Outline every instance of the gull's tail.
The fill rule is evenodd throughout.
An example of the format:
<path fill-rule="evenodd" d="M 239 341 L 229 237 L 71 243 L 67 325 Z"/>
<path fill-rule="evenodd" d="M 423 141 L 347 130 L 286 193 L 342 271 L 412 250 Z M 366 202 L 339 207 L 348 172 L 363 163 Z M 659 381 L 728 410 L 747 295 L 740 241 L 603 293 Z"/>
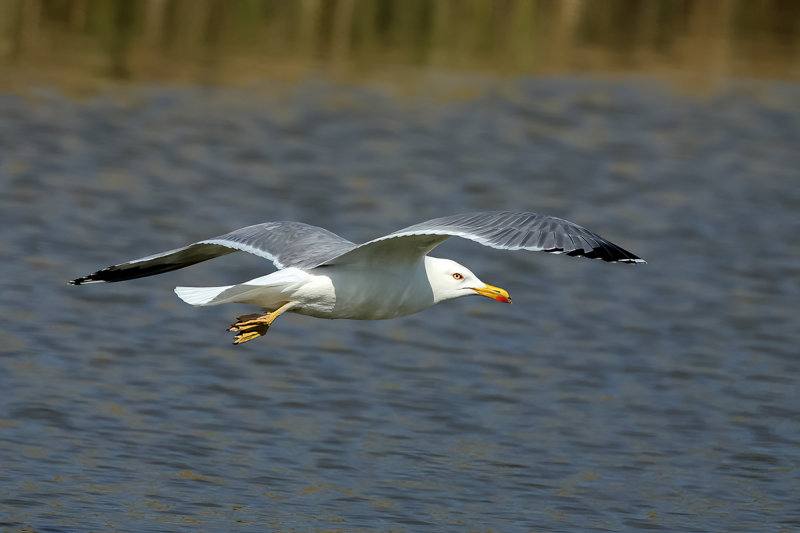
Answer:
<path fill-rule="evenodd" d="M 250 297 L 254 296 L 247 293 L 262 293 L 266 287 L 243 284 L 238 285 L 215 287 L 184 287 L 180 286 L 175 288 L 175 292 L 177 296 L 187 303 L 194 306 L 204 306 L 215 305 L 234 302 L 246 302 Z"/>
<path fill-rule="evenodd" d="M 219 303 L 214 301 L 229 289 L 235 286 L 213 287 L 186 287 L 180 286 L 175 288 L 175 292 L 180 299 L 189 304 L 196 306 L 213 305 Z"/>
<path fill-rule="evenodd" d="M 175 294 L 185 302 L 195 306 L 205 306 L 229 303 L 248 303 L 258 305 L 264 308 L 273 308 L 290 300 L 293 290 L 311 278 L 308 274 L 296 268 L 291 267 L 249 281 L 243 284 L 215 287 L 175 287 Z"/>

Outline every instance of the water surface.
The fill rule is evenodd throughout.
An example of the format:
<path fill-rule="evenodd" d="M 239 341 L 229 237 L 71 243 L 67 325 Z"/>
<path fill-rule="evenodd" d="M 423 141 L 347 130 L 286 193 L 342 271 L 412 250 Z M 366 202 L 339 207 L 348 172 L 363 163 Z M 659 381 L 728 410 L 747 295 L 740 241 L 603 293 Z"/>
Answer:
<path fill-rule="evenodd" d="M 692 99 L 647 82 L 611 82 L 574 78 L 519 78 L 507 81 L 467 77 L 457 82 L 486 88 L 478 98 L 444 103 L 423 97 L 401 100 L 382 90 L 311 80 L 285 91 L 266 83 L 245 89 L 134 86 L 76 101 L 44 88 L 25 98 L 0 95 L 0 252 L 0 322 L 0 529 L 11 531 L 576 531 L 792 531 L 800 528 L 800 412 L 798 338 L 800 199 L 800 89 L 794 84 L 744 82 L 705 99 Z M 100 267 L 182 245 L 260 221 L 290 219 L 320 225 L 358 242 L 444 213 L 522 208 L 572 219 L 649 260 L 637 267 L 524 252 L 502 252 L 466 242 L 448 241 L 435 254 L 463 262 L 487 282 L 507 288 L 515 300 L 509 307 L 479 297 L 451 302 L 409 317 L 385 322 L 330 321 L 282 316 L 266 337 L 235 348 L 224 330 L 244 306 L 189 308 L 170 292 L 175 285 L 218 285 L 246 280 L 270 270 L 262 259 L 236 254 L 166 275 L 118 284 L 71 287 L 64 282 Z"/>

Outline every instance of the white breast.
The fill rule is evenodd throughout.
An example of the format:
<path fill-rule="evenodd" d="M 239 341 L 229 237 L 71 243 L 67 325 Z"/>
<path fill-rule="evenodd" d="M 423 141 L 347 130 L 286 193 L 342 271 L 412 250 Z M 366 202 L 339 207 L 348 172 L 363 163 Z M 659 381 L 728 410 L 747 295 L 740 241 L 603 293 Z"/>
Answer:
<path fill-rule="evenodd" d="M 415 263 L 378 265 L 374 263 L 355 265 L 336 265 L 314 269 L 308 273 L 319 280 L 303 287 L 303 293 L 297 292 L 298 300 L 302 296 L 304 301 L 292 310 L 299 313 L 324 318 L 343 318 L 369 320 L 392 318 L 414 313 L 429 307 L 435 303 L 423 262 L 419 261 Z M 330 302 L 324 298 L 332 289 L 334 305 L 331 309 L 313 302 Z"/>

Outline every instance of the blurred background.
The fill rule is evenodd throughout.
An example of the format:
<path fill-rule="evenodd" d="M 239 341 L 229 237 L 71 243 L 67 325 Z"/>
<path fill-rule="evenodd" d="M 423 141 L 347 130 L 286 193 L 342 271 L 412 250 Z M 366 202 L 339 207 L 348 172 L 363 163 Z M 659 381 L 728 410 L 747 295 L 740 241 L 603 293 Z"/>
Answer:
<path fill-rule="evenodd" d="M 5 89 L 25 90 L 32 84 L 48 84 L 73 93 L 91 92 L 113 81 L 168 84 L 207 84 L 227 86 L 278 80 L 295 83 L 314 76 L 362 85 L 384 83 L 394 89 L 416 88 L 432 74 L 469 74 L 503 78 L 575 74 L 607 77 L 644 76 L 695 90 L 710 90 L 734 78 L 796 80 L 799 74 L 800 5 L 786 0 L 745 1 L 615 0 L 596 2 L 577 0 L 448 0 L 431 2 L 427 0 L 304 0 L 296 2 L 261 0 L 224 1 L 220 0 L 7 0 L 0 4 L 0 41 Z"/>
<path fill-rule="evenodd" d="M 626 531 L 795 531 L 800 529 L 800 318 L 800 170 L 800 2 L 776 0 L 466 0 L 462 1 L 382 0 L 0 0 L 0 476 L 0 528 L 4 531 Z M 434 253 L 463 263 L 487 282 L 510 290 L 514 306 L 467 298 L 390 322 L 327 321 L 284 315 L 265 337 L 235 348 L 225 329 L 246 306 L 191 308 L 173 296 L 175 285 L 220 285 L 244 281 L 273 270 L 261 258 L 235 254 L 170 274 L 123 283 L 72 287 L 66 281 L 101 268 L 269 220 L 304 220 L 359 243 L 431 217 L 495 209 L 528 210 L 571 219 L 649 261 L 634 267 L 525 252 L 503 252 L 451 239 Z"/>

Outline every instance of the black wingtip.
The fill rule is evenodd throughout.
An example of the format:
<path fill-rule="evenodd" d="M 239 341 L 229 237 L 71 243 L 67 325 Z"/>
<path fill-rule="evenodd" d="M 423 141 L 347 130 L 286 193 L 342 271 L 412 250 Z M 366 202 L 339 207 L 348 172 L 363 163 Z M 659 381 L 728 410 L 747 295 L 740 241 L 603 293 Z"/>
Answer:
<path fill-rule="evenodd" d="M 629 264 L 645 264 L 646 261 L 614 244 L 604 240 L 598 240 L 599 245 L 592 248 L 579 248 L 566 252 L 566 255 L 574 257 L 582 257 L 592 259 L 599 259 L 606 262 Z"/>
<path fill-rule="evenodd" d="M 104 278 L 100 276 L 104 271 L 99 271 L 92 274 L 82 277 L 71 280 L 67 282 L 70 285 L 80 285 L 92 283 L 106 282 L 110 280 Z"/>
<path fill-rule="evenodd" d="M 614 262 L 626 264 L 646 264 L 647 262 L 643 259 L 615 245 L 614 245 L 618 253 L 611 255 L 607 258 L 602 258 L 602 259 L 610 262 Z"/>

